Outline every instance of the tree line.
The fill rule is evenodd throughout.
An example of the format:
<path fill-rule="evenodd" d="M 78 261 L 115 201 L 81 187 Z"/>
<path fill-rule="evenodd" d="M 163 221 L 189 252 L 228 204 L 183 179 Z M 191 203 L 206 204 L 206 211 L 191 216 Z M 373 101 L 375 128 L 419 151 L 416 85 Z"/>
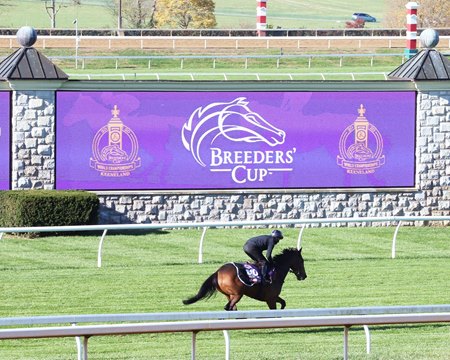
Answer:
<path fill-rule="evenodd" d="M 188 29 L 215 28 L 217 24 L 215 16 L 215 0 L 104 0 L 105 4 L 118 20 L 118 28 L 175 28 Z M 418 28 L 447 28 L 450 24 L 450 0 L 420 0 L 418 14 Z M 386 28 L 403 28 L 406 23 L 406 10 L 405 5 L 409 0 L 386 0 L 383 22 Z M 83 0 L 43 0 L 46 9 L 54 29 L 58 11 L 65 6 L 82 5 Z"/>
<path fill-rule="evenodd" d="M 127 28 L 179 28 L 183 29 L 192 28 L 196 29 L 203 28 L 215 28 L 217 24 L 215 16 L 215 2 L 212 0 L 111 0 L 105 2 L 112 13 L 118 20 L 118 28 L 122 28 L 125 22 Z M 68 6 L 77 6 L 82 4 L 82 0 L 44 0 L 44 6 L 51 20 L 52 29 L 56 27 L 56 17 L 61 8 Z"/>

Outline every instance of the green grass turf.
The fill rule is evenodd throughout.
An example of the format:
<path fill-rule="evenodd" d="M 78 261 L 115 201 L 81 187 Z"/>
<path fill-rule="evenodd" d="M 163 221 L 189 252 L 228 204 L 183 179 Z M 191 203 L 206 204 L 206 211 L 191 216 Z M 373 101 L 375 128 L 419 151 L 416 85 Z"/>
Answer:
<path fill-rule="evenodd" d="M 267 5 L 267 23 L 275 28 L 279 27 L 286 28 L 300 28 L 317 29 L 344 28 L 346 21 L 351 20 L 351 14 L 355 12 L 366 12 L 376 17 L 380 22 L 365 25 L 369 28 L 383 26 L 382 19 L 385 5 L 385 1 L 353 0 L 317 0 L 313 1 L 299 0 L 268 0 Z M 77 6 L 69 5 L 61 8 L 56 17 L 56 27 L 61 28 L 74 28 L 73 21 L 77 17 L 79 28 L 117 28 L 117 20 L 104 4 L 111 2 L 108 0 L 81 0 L 82 5 Z M 17 27 L 28 25 L 38 28 L 50 28 L 51 22 L 46 12 L 44 2 L 40 0 L 2 0 L 0 4 L 0 27 Z M 226 0 L 215 0 L 216 10 L 217 28 L 255 28 L 256 20 L 256 1 Z"/>
<path fill-rule="evenodd" d="M 26 239 L 3 237 L 0 243 L 0 317 L 48 315 L 222 310 L 226 300 L 221 294 L 189 306 L 182 305 L 181 300 L 194 294 L 203 280 L 224 262 L 247 260 L 241 246 L 248 237 L 267 232 L 267 229 L 209 229 L 204 242 L 203 264 L 197 264 L 198 248 L 201 230 L 192 229 L 155 232 L 137 235 L 107 235 L 103 250 L 103 268 L 96 268 L 99 236 L 67 236 Z M 397 240 L 397 259 L 391 259 L 391 242 L 395 229 L 391 227 L 359 228 L 306 228 L 303 234 L 303 252 L 308 279 L 299 283 L 291 274 L 287 277 L 281 296 L 286 300 L 288 309 L 329 307 L 442 304 L 449 303 L 448 291 L 450 275 L 450 245 L 448 241 L 450 229 L 445 227 L 401 228 Z M 253 356 L 263 359 L 342 359 L 342 329 L 337 328 L 231 331 L 231 359 L 247 358 L 250 347 Z M 366 355 L 364 333 L 358 326 L 350 330 L 350 357 L 360 359 L 448 359 L 448 325 L 385 325 L 371 328 L 373 353 Z M 92 338 L 89 347 L 90 359 L 185 359 L 190 357 L 190 334 L 155 334 Z M 77 357 L 74 339 L 42 339 L 0 342 L 0 359 L 69 359 Z M 201 332 L 197 339 L 197 354 L 199 359 L 224 359 L 224 342 L 221 332 Z M 284 229 L 285 238 L 275 249 L 296 246 L 299 229 Z M 240 310 L 266 310 L 266 304 L 244 297 L 238 305 Z"/>
<path fill-rule="evenodd" d="M 344 73 L 340 75 L 328 75 L 327 80 L 351 80 L 349 73 L 389 73 L 401 64 L 402 56 L 385 56 L 375 57 L 371 65 L 371 57 L 344 57 L 341 62 L 339 57 L 312 57 L 310 64 L 307 57 L 281 59 L 277 65 L 277 58 L 249 58 L 247 63 L 244 58 L 230 59 L 222 59 L 218 57 L 214 63 L 213 59 L 189 59 L 187 56 L 181 64 L 181 59 L 152 59 L 149 67 L 149 61 L 144 59 L 120 59 L 116 67 L 116 59 L 87 59 L 83 64 L 80 59 L 76 70 L 74 60 L 54 60 L 55 64 L 69 74 L 72 79 L 86 79 L 87 73 L 93 78 L 101 79 L 103 74 L 117 74 L 116 79 L 122 79 L 121 74 L 128 74 L 126 79 L 131 80 L 138 79 L 142 80 L 147 79 L 152 80 L 156 79 L 156 74 L 169 73 L 173 75 L 160 75 L 160 79 L 178 79 L 192 80 L 189 75 L 175 75 L 182 73 L 201 73 L 206 75 L 196 75 L 194 80 L 223 80 L 226 73 L 228 80 L 255 80 L 254 72 L 259 74 L 261 80 L 289 80 L 291 73 L 293 80 L 322 80 L 320 73 Z M 384 76 L 380 74 L 373 75 L 367 74 L 355 75 L 356 80 L 384 80 Z M 149 52 L 135 51 L 123 51 L 108 56 L 146 56 Z M 48 56 L 55 55 L 54 51 L 43 51 Z M 64 55 L 74 55 L 70 50 L 65 50 Z M 314 53 L 318 55 L 324 55 L 319 52 Z M 154 74 L 144 76 L 141 74 Z M 160 55 L 171 55 L 163 53 Z M 272 52 L 270 55 L 277 55 Z"/>

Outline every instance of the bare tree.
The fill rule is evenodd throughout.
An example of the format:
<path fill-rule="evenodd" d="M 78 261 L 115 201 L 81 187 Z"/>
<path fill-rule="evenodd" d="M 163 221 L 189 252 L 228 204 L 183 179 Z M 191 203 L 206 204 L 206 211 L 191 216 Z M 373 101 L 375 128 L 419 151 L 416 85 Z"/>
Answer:
<path fill-rule="evenodd" d="M 51 22 L 51 28 L 55 28 L 56 26 L 56 16 L 59 11 L 63 5 L 61 2 L 57 7 L 56 0 L 51 0 L 49 1 L 45 1 L 45 8 L 50 18 Z"/>
<path fill-rule="evenodd" d="M 154 17 L 155 7 L 158 0 L 115 0 L 110 8 L 112 12 L 118 19 L 118 27 L 119 29 L 123 27 L 123 21 L 126 21 L 129 27 L 136 28 L 154 28 Z"/>
<path fill-rule="evenodd" d="M 58 5 L 56 0 L 45 0 L 44 3 L 46 11 L 51 21 L 51 27 L 52 29 L 56 27 L 56 16 L 58 12 L 59 12 L 61 8 L 66 7 L 70 5 L 69 3 L 65 3 L 61 1 L 60 1 Z M 70 2 L 74 5 L 79 5 L 81 4 L 81 0 L 73 0 Z"/>

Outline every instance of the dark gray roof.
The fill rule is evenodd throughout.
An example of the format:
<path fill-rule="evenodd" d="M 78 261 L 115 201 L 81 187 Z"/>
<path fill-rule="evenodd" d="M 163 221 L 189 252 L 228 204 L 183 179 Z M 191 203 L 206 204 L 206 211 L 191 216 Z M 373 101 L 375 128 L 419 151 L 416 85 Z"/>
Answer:
<path fill-rule="evenodd" d="M 68 80 L 68 75 L 51 62 L 51 61 L 33 47 L 22 47 L 3 60 L 0 64 L 0 80 Z"/>
<path fill-rule="evenodd" d="M 414 80 L 450 80 L 450 61 L 438 51 L 434 49 L 425 49 L 420 52 L 393 71 L 387 76 L 391 79 L 403 80 L 407 79 Z"/>

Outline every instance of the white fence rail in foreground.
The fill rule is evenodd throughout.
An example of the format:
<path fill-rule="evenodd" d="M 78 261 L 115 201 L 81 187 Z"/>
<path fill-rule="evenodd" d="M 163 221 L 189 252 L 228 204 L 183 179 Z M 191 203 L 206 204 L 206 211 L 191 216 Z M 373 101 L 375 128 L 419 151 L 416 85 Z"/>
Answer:
<path fill-rule="evenodd" d="M 299 219 L 289 219 L 249 221 L 215 222 L 189 223 L 169 223 L 147 224 L 115 224 L 72 226 L 54 226 L 32 227 L 6 227 L 0 228 L 0 241 L 4 233 L 53 232 L 68 232 L 99 231 L 103 232 L 99 242 L 98 250 L 97 263 L 98 268 L 102 266 L 102 250 L 105 238 L 108 230 L 114 231 L 121 230 L 149 230 L 168 229 L 191 228 L 202 228 L 203 230 L 200 240 L 198 254 L 198 263 L 203 263 L 203 245 L 207 228 L 225 228 L 256 227 L 281 226 L 301 226 L 297 242 L 297 248 L 301 247 L 303 232 L 307 226 L 318 226 L 322 224 L 363 223 L 381 223 L 386 224 L 393 223 L 397 224 L 393 237 L 391 251 L 391 258 L 396 258 L 396 247 L 397 235 L 402 223 L 429 222 L 450 222 L 450 216 L 391 216 L 393 217 L 337 218 Z"/>
<path fill-rule="evenodd" d="M 174 332 L 192 332 L 191 359 L 196 359 L 196 334 L 200 331 L 223 330 L 225 338 L 225 358 L 229 360 L 230 350 L 230 344 L 228 330 L 245 329 L 292 328 L 309 327 L 344 327 L 344 339 L 343 354 L 344 359 L 348 359 L 348 344 L 349 330 L 351 326 L 360 325 L 365 328 L 367 353 L 370 353 L 370 334 L 367 325 L 433 323 L 450 322 L 450 305 L 430 305 L 424 306 L 363 307 L 349 308 L 248 311 L 224 312 L 200 312 L 137 314 L 118 314 L 47 316 L 12 318 L 0 318 L 0 326 L 56 324 L 67 323 L 71 326 L 5 328 L 0 330 L 0 340 L 13 339 L 68 337 L 76 336 L 78 347 L 78 359 L 88 360 L 88 339 L 92 336 L 121 335 L 132 334 Z M 78 326 L 77 324 L 84 323 L 113 322 L 128 322 L 123 324 L 102 324 Z M 137 323 L 137 321 L 148 321 L 144 323 Z M 79 337 L 83 337 L 82 345 Z"/>

